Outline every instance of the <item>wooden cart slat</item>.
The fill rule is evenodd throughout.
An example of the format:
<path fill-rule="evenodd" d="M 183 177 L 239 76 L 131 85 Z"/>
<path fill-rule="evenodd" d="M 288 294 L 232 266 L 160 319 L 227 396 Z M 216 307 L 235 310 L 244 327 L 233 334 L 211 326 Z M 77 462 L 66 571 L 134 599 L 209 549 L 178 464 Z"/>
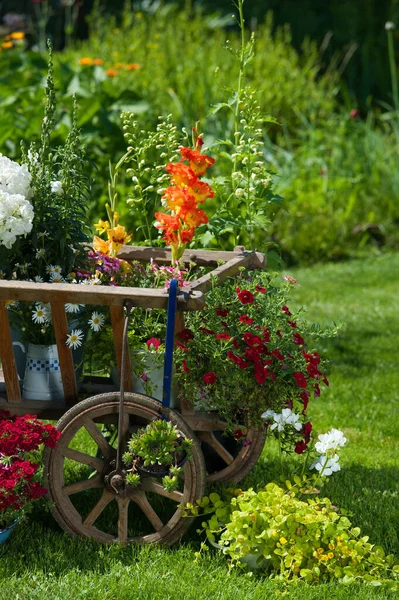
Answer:
<path fill-rule="evenodd" d="M 44 303 L 53 302 L 89 304 L 115 306 L 123 306 L 126 299 L 131 300 L 134 306 L 146 308 L 167 308 L 168 298 L 167 290 L 143 288 L 123 287 L 109 287 L 97 285 L 58 284 L 0 280 L 0 299 L 17 301 L 19 300 L 31 302 L 36 300 Z M 178 308 L 190 311 L 202 309 L 206 301 L 204 295 L 197 291 L 190 294 L 178 295 Z"/>
<path fill-rule="evenodd" d="M 13 348 L 10 327 L 8 317 L 7 309 L 4 303 L 0 301 L 0 330 L 1 334 L 0 341 L 0 358 L 4 375 L 5 384 L 9 394 L 10 402 L 14 404 L 21 403 L 21 394 Z"/>
<path fill-rule="evenodd" d="M 203 276 L 191 283 L 184 289 L 191 291 L 191 292 L 200 290 L 200 291 L 205 292 L 212 288 L 212 280 L 216 277 L 218 281 L 222 281 L 228 277 L 237 273 L 238 269 L 242 267 L 261 269 L 265 267 L 265 258 L 263 254 L 252 252 L 241 254 L 232 258 L 223 265 L 219 266 L 210 273 Z"/>
<path fill-rule="evenodd" d="M 206 250 L 198 249 L 189 249 L 184 251 L 182 259 L 185 264 L 193 262 L 200 266 L 207 266 L 214 267 L 218 265 L 220 261 L 228 261 L 237 256 L 246 252 L 244 247 L 240 246 L 231 251 Z M 159 248 L 135 246 L 124 245 L 118 253 L 118 258 L 130 261 L 149 262 L 151 259 L 158 264 L 162 265 L 171 263 L 171 250 L 167 248 Z"/>
<path fill-rule="evenodd" d="M 64 304 L 59 302 L 51 302 L 51 310 L 58 353 L 65 400 L 66 404 L 71 405 L 75 404 L 78 400 L 78 395 L 74 364 L 73 360 L 72 351 L 65 343 L 68 333 L 68 322 Z"/>

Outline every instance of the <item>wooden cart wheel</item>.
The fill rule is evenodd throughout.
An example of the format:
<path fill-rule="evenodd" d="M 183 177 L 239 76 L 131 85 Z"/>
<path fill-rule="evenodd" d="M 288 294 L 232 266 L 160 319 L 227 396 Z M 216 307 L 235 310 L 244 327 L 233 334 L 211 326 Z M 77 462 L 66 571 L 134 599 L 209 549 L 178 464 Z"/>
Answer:
<path fill-rule="evenodd" d="M 266 439 L 266 430 L 253 428 L 248 431 L 245 436 L 245 444 L 240 440 L 236 440 L 231 434 L 227 436 L 223 434 L 224 424 L 220 419 L 214 417 L 215 425 L 210 428 L 207 423 L 199 419 L 197 424 L 190 420 L 190 425 L 201 442 L 201 446 L 204 456 L 207 473 L 207 482 L 222 483 L 238 483 L 250 472 L 262 453 Z"/>
<path fill-rule="evenodd" d="M 106 477 L 115 467 L 116 448 L 111 445 L 103 433 L 103 424 L 117 424 L 119 409 L 119 392 L 94 396 L 83 401 L 71 408 L 56 425 L 62 433 L 55 449 L 47 449 L 45 460 L 46 481 L 50 496 L 55 505 L 54 516 L 62 528 L 72 534 L 92 538 L 101 542 L 120 542 L 124 544 L 134 542 L 171 544 L 177 542 L 192 523 L 192 519 L 183 517 L 178 505 L 182 503 L 193 502 L 204 495 L 206 474 L 203 456 L 198 441 L 180 415 L 171 410 L 168 417 L 186 436 L 194 440 L 192 459 L 186 462 L 183 469 L 184 474 L 179 489 L 172 492 L 165 491 L 158 479 L 144 476 L 140 485 L 134 489 L 128 485 L 124 495 L 119 495 L 110 485 Z M 162 415 L 162 407 L 159 402 L 141 394 L 125 393 L 124 431 L 130 433 Z"/>

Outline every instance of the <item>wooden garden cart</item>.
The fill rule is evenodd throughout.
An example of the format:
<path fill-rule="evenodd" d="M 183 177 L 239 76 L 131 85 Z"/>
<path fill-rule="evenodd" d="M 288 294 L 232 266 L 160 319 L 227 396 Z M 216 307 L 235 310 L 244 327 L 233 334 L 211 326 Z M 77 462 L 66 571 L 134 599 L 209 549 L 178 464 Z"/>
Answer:
<path fill-rule="evenodd" d="M 35 414 L 44 419 L 57 419 L 61 435 L 56 448 L 47 451 L 45 459 L 46 481 L 50 496 L 54 503 L 54 515 L 61 527 L 72 534 L 90 537 L 103 542 L 134 542 L 171 544 L 179 540 L 192 521 L 182 516 L 179 504 L 194 501 L 204 495 L 206 482 L 238 482 L 252 469 L 263 448 L 266 435 L 264 430 L 250 429 L 246 437 L 252 443 L 243 447 L 222 434 L 226 424 L 215 412 L 200 412 L 183 402 L 178 412 L 152 398 L 134 392 L 129 358 L 124 336 L 127 320 L 125 307 L 158 308 L 168 309 L 169 340 L 166 353 L 169 358 L 170 377 L 174 337 L 184 328 L 184 311 L 201 310 L 205 303 L 205 292 L 210 289 L 212 277 L 217 277 L 219 281 L 237 273 L 239 268 L 262 269 L 265 265 L 265 255 L 238 247 L 232 252 L 196 250 L 184 251 L 183 262 L 216 268 L 181 290 L 175 290 L 175 305 L 171 307 L 168 291 L 156 289 L 36 283 L 21 281 L 0 281 L 0 356 L 6 392 L 0 394 L 0 406 L 15 414 Z M 22 400 L 6 304 L 7 300 L 50 303 L 64 391 L 64 399 L 55 401 Z M 181 489 L 169 493 L 153 477 L 145 477 L 138 488 L 126 486 L 121 468 L 121 452 L 130 433 L 165 414 L 185 436 L 193 439 L 193 458 L 184 465 Z M 65 343 L 68 332 L 68 326 L 65 303 L 109 306 L 115 350 L 122 390 L 117 391 L 108 378 L 90 378 L 78 392 L 72 353 Z M 171 257 L 169 249 L 124 246 L 119 254 L 124 260 L 146 262 L 152 259 L 159 265 L 170 264 Z M 103 425 L 114 425 L 118 433 L 119 446 L 107 438 Z M 170 336 L 170 322 L 174 326 Z"/>

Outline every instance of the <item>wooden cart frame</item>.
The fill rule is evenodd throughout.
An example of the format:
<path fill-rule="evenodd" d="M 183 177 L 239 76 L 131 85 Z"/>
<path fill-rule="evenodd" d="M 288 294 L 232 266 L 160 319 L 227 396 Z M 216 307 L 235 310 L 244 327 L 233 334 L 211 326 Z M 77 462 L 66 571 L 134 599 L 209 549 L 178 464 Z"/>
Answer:
<path fill-rule="evenodd" d="M 247 438 L 251 443 L 233 455 L 219 434 L 227 424 L 214 413 L 196 411 L 188 404 L 182 403 L 179 412 L 169 409 L 168 417 L 186 435 L 194 440 L 193 458 L 184 467 L 183 490 L 169 493 L 151 478 L 145 479 L 139 489 L 120 494 L 105 484 L 114 462 L 114 451 L 97 425 L 117 422 L 119 393 L 114 391 L 109 381 L 96 378 L 84 388 L 84 394 L 93 396 L 79 402 L 72 350 L 64 344 L 68 333 L 68 325 L 65 304 L 70 303 L 109 306 L 115 351 L 120 376 L 125 390 L 126 416 L 124 426 L 127 432 L 134 422 L 148 422 L 162 415 L 162 404 L 148 397 L 134 392 L 131 368 L 122 371 L 122 356 L 124 320 L 124 304 L 128 300 L 133 307 L 168 308 L 168 291 L 156 289 L 36 283 L 21 281 L 0 281 L 0 353 L 6 393 L 0 395 L 0 406 L 15 414 L 34 414 L 46 419 L 61 418 L 58 424 L 62 434 L 56 449 L 47 452 L 46 465 L 50 494 L 55 503 L 54 515 L 63 528 L 73 534 L 91 537 L 104 542 L 118 541 L 126 543 L 131 541 L 173 543 L 179 539 L 190 524 L 190 519 L 182 517 L 179 505 L 188 501 L 193 502 L 204 493 L 205 482 L 238 482 L 250 471 L 261 453 L 265 440 L 265 431 L 253 429 L 248 432 Z M 65 399 L 61 401 L 22 400 L 18 378 L 6 302 L 19 301 L 50 303 L 61 371 Z M 184 328 L 184 311 L 201 310 L 205 303 L 205 294 L 211 287 L 214 276 L 220 281 L 237 273 L 240 268 L 261 269 L 265 268 L 265 257 L 262 253 L 246 251 L 244 247 L 236 247 L 233 252 L 186 250 L 181 260 L 186 264 L 194 262 L 200 266 L 215 267 L 211 272 L 194 281 L 178 293 L 175 336 Z M 148 262 L 152 259 L 159 265 L 170 264 L 171 254 L 169 249 L 124 246 L 118 256 L 128 261 Z M 128 533 L 128 506 L 132 501 L 139 507 L 153 528 L 153 533 L 131 537 Z M 89 513 L 83 516 L 71 501 L 71 496 L 95 488 L 101 489 L 101 496 Z M 71 460 L 91 468 L 91 474 L 86 479 L 70 484 L 64 482 L 64 462 Z M 97 445 L 97 456 L 91 456 L 73 448 L 71 442 L 83 426 Z M 96 521 L 114 499 L 118 507 L 116 531 L 112 532 L 102 530 L 95 526 Z M 164 524 L 148 498 L 150 494 L 167 498 L 177 506 L 168 522 Z M 222 467 L 211 473 L 206 473 L 203 448 L 210 448 L 223 463 Z"/>

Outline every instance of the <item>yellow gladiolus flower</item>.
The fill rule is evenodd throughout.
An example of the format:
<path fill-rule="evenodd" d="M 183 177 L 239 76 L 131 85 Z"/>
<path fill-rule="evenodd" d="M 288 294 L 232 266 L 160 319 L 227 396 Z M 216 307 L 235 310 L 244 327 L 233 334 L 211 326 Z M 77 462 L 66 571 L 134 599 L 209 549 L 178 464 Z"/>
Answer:
<path fill-rule="evenodd" d="M 132 236 L 127 234 L 124 226 L 118 225 L 117 227 L 108 229 L 107 232 L 108 240 L 110 241 L 112 250 L 112 256 L 115 256 L 124 244 L 126 244 L 131 240 Z"/>
<path fill-rule="evenodd" d="M 103 221 L 101 218 L 98 223 L 94 225 L 95 229 L 101 234 L 106 232 L 109 228 L 110 230 L 110 225 L 108 221 Z"/>
<path fill-rule="evenodd" d="M 93 243 L 93 248 L 96 252 L 100 252 L 107 255 L 110 255 L 111 246 L 111 242 L 109 241 L 105 241 L 98 237 L 99 236 L 94 236 Z"/>
<path fill-rule="evenodd" d="M 21 40 L 25 38 L 25 34 L 24 32 L 20 32 L 16 31 L 18 32 L 12 32 L 10 35 L 11 39 L 17 40 Z"/>

